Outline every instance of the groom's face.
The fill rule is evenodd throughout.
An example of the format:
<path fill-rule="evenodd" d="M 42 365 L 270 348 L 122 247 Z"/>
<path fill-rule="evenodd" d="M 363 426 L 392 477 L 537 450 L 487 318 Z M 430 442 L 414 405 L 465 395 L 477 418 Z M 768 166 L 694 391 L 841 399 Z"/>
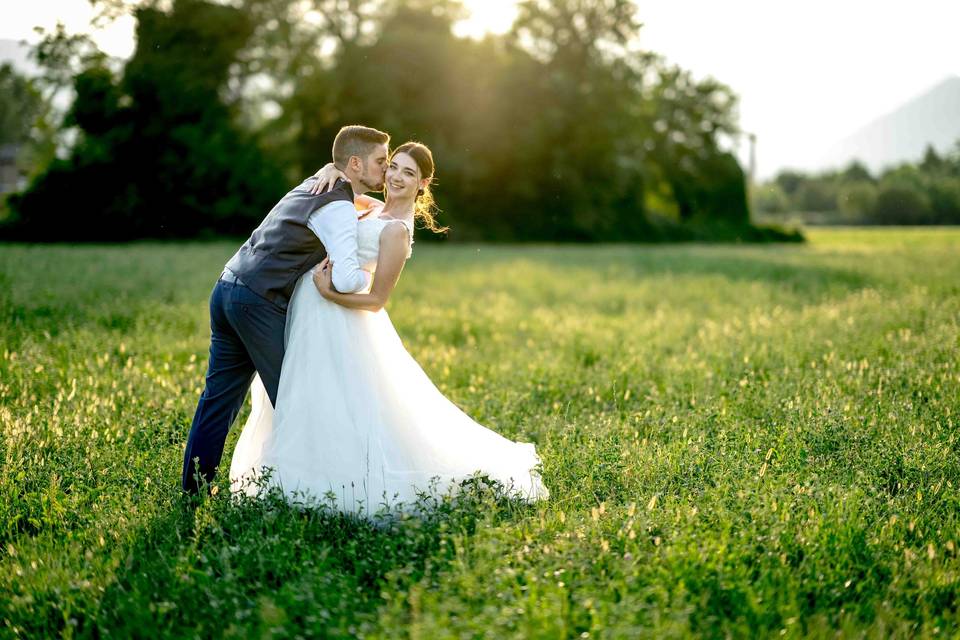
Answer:
<path fill-rule="evenodd" d="M 387 164 L 388 152 L 386 143 L 377 146 L 375 150 L 367 156 L 363 164 L 361 180 L 367 188 L 367 191 L 381 191 L 384 187 L 384 177 Z"/>

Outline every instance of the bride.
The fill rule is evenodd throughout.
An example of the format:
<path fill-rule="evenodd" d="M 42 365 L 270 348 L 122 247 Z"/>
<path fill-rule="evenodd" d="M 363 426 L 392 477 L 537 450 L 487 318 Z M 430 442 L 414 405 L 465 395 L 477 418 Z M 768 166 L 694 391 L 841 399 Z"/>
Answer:
<path fill-rule="evenodd" d="M 292 297 L 285 332 L 286 345 L 275 411 L 258 376 L 252 385 L 252 410 L 235 447 L 230 470 L 231 490 L 256 495 L 263 485 L 279 486 L 285 496 L 297 502 L 328 504 L 346 513 L 369 515 L 381 509 L 413 505 L 419 494 L 436 489 L 454 494 L 462 481 L 478 472 L 502 483 L 509 494 L 531 502 L 550 496 L 538 471 L 540 461 L 533 444 L 512 441 L 479 424 L 443 396 L 404 347 L 384 307 L 412 250 L 415 215 L 436 231 L 429 188 L 434 172 L 433 156 L 427 146 L 412 141 L 395 148 L 386 171 L 386 204 L 364 196 L 357 197 L 358 207 L 377 205 L 357 223 L 357 255 L 361 268 L 376 275 L 366 293 L 341 294 L 331 286 L 331 262 L 326 260 L 299 279 Z"/>

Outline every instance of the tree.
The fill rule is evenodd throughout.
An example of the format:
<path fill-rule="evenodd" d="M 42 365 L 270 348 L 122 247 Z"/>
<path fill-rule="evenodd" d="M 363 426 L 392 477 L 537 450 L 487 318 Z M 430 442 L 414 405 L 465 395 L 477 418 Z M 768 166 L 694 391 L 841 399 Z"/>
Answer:
<path fill-rule="evenodd" d="M 960 224 L 960 179 L 943 175 L 935 175 L 930 177 L 927 184 L 926 193 L 930 202 L 931 221 L 936 224 Z"/>
<path fill-rule="evenodd" d="M 805 180 L 795 194 L 794 203 L 800 211 L 820 212 L 837 211 L 837 188 L 830 180 Z"/>
<path fill-rule="evenodd" d="M 935 149 L 932 145 L 928 144 L 926 147 L 923 158 L 920 164 L 920 168 L 927 173 L 934 174 L 942 170 L 944 166 L 944 161 L 937 153 Z"/>
<path fill-rule="evenodd" d="M 787 196 L 792 198 L 806 180 L 806 176 L 799 172 L 788 170 L 783 170 L 778 173 L 774 180 L 777 184 Z"/>
<path fill-rule="evenodd" d="M 842 182 L 873 182 L 874 180 L 868 169 L 860 162 L 854 159 L 842 172 L 839 177 Z"/>
<path fill-rule="evenodd" d="M 877 189 L 872 183 L 864 181 L 857 181 L 841 186 L 837 196 L 837 208 L 843 215 L 845 222 L 857 222 L 868 219 L 875 207 L 877 196 Z"/>
<path fill-rule="evenodd" d="M 42 141 L 37 124 L 46 109 L 39 91 L 31 80 L 18 74 L 10 64 L 3 64 L 0 68 L 0 145 L 5 155 L 10 152 L 16 164 L 16 173 L 18 177 L 31 172 L 30 167 L 40 148 L 38 143 Z M 4 190 L 0 191 L 0 206 L 6 201 Z M 0 211 L 1 216 L 6 211 Z M 7 189 L 5 184 L 2 189 Z"/>
<path fill-rule="evenodd" d="M 931 222 L 931 216 L 930 203 L 923 193 L 909 188 L 896 186 L 882 186 L 878 192 L 872 216 L 873 221 L 882 224 L 926 224 Z"/>
<path fill-rule="evenodd" d="M 288 185 L 329 160 L 331 141 L 341 125 L 357 121 L 389 131 L 396 143 L 412 138 L 428 143 L 437 158 L 436 196 L 457 239 L 592 241 L 649 239 L 692 234 L 679 227 L 697 217 L 697 233 L 707 235 L 705 222 L 715 221 L 738 234 L 749 225 L 743 170 L 722 143 L 738 133 L 735 95 L 714 79 L 695 80 L 689 73 L 633 46 L 640 29 L 631 0 L 529 0 L 520 4 L 518 20 L 509 34 L 476 41 L 454 37 L 452 26 L 463 15 L 461 3 L 448 0 L 94 0 L 107 17 L 136 8 L 138 49 L 123 68 L 85 48 L 87 43 L 59 31 L 50 38 L 51 84 L 69 76 L 77 96 L 63 124 L 77 133 L 73 145 L 19 200 L 23 226 L 43 238 L 42 212 L 59 206 L 66 192 L 104 224 L 82 224 L 68 234 L 175 237 L 199 232 L 246 233 L 283 191 L 280 167 Z M 647 204 L 677 221 L 651 220 Z"/>
<path fill-rule="evenodd" d="M 728 87 L 712 79 L 696 81 L 690 73 L 674 65 L 667 65 L 658 60 L 654 68 L 655 78 L 646 95 L 651 108 L 652 127 L 649 133 L 650 160 L 657 165 L 668 182 L 676 200 L 681 220 L 687 220 L 698 214 L 702 216 L 720 216 L 731 222 L 746 224 L 749 220 L 743 172 L 733 156 L 722 152 L 719 147 L 720 136 L 736 134 L 736 98 Z"/>
<path fill-rule="evenodd" d="M 525 104 L 524 110 L 514 109 L 510 119 L 512 131 L 519 132 L 525 167 L 531 167 L 530 180 L 540 198 L 534 204 L 542 209 L 548 201 L 548 212 L 531 232 L 548 239 L 596 240 L 643 233 L 643 157 L 638 157 L 636 140 L 642 124 L 635 115 L 638 77 L 630 62 L 627 44 L 640 30 L 635 4 L 626 0 L 532 0 L 520 3 L 518 17 L 508 38 L 525 83 L 510 87 L 510 93 L 501 97 L 511 105 Z"/>
<path fill-rule="evenodd" d="M 30 139 L 32 130 L 37 118 L 43 113 L 44 102 L 34 82 L 16 72 L 10 64 L 3 64 L 0 68 L 0 144 L 9 144 L 22 145 Z"/>
<path fill-rule="evenodd" d="M 762 212 L 769 213 L 784 213 L 790 210 L 790 201 L 777 183 L 773 182 L 758 186 L 754 197 L 757 209 Z"/>
<path fill-rule="evenodd" d="M 256 141 L 235 127 L 232 108 L 221 99 L 230 69 L 251 31 L 244 15 L 235 9 L 197 0 L 177 0 L 169 13 L 145 6 L 137 10 L 137 49 L 118 79 L 100 56 L 90 56 L 74 79 L 76 98 L 65 120 L 79 129 L 78 139 L 66 158 L 52 161 L 47 171 L 32 182 L 25 193 L 11 200 L 20 236 L 41 239 L 121 239 L 141 237 L 180 237 L 201 232 L 244 233 L 265 214 L 284 190 L 281 175 L 257 147 Z"/>

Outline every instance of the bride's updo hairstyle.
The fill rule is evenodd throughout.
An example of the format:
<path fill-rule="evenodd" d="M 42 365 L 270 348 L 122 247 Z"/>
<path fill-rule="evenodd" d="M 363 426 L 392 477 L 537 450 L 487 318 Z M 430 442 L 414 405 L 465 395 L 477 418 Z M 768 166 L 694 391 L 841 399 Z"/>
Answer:
<path fill-rule="evenodd" d="M 432 153 L 426 145 L 413 141 L 408 141 L 394 149 L 391 154 L 391 161 L 397 153 L 404 153 L 413 158 L 419 169 L 422 179 L 428 179 L 432 184 L 435 168 Z M 415 218 L 421 220 L 424 227 L 436 233 L 442 233 L 448 231 L 449 227 L 441 227 L 436 223 L 435 215 L 439 210 L 434 202 L 429 182 L 426 187 L 418 190 L 418 194 L 415 200 Z"/>

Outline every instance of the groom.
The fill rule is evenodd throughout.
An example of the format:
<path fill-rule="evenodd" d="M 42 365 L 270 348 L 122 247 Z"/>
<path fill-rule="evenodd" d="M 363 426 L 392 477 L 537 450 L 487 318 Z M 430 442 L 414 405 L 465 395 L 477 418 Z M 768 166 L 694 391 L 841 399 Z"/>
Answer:
<path fill-rule="evenodd" d="M 204 484 L 211 483 L 221 460 L 226 436 L 242 405 L 255 372 L 259 375 L 272 402 L 275 406 L 283 357 L 286 310 L 297 280 L 329 254 L 333 264 L 332 280 L 335 288 L 343 293 L 359 291 L 368 285 L 369 275 L 360 269 L 357 259 L 357 215 L 354 205 L 354 186 L 361 192 L 382 190 L 387 159 L 388 133 L 359 125 L 342 127 L 333 143 L 333 162 L 350 180 L 338 181 L 331 191 L 315 195 L 310 192 L 318 178 L 311 176 L 284 196 L 228 262 L 210 297 L 211 339 L 205 387 L 199 400 L 185 450 L 182 477 L 182 490 L 196 495 Z"/>

